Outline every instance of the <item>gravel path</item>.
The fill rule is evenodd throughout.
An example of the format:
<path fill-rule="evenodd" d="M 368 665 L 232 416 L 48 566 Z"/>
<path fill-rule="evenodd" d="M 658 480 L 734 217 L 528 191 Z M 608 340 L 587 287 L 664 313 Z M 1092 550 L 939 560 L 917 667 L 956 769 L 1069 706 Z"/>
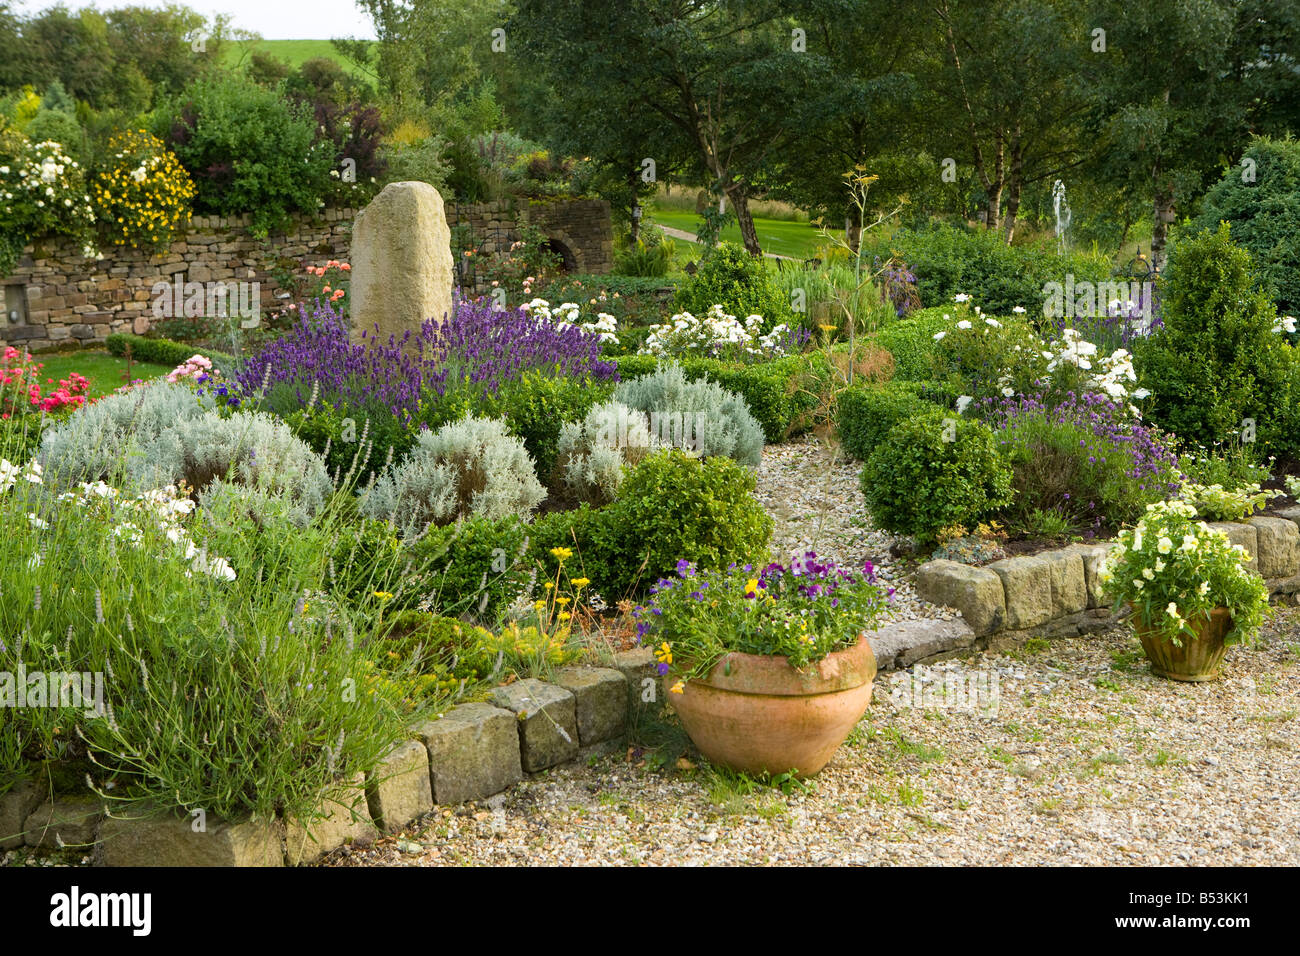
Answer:
<path fill-rule="evenodd" d="M 917 597 L 911 585 L 894 566 L 889 549 L 895 540 L 894 536 L 871 527 L 859 481 L 862 464 L 832 451 L 826 444 L 810 434 L 783 445 L 766 445 L 758 471 L 755 495 L 775 521 L 770 550 L 777 561 L 812 550 L 846 568 L 861 568 L 865 560 L 871 559 L 881 580 L 895 587 L 894 616 L 898 621 L 925 618 L 950 620 L 957 616 L 951 609 L 930 605 Z"/>
<path fill-rule="evenodd" d="M 981 655 L 924 671 L 930 686 L 973 689 L 976 699 L 921 697 L 918 710 L 914 671 L 880 677 L 871 710 L 832 762 L 803 793 L 738 784 L 703 768 L 655 771 L 621 753 L 542 774 L 483 804 L 441 810 L 401 834 L 366 849 L 339 851 L 325 865 L 749 864 L 1300 865 L 1300 616 L 1293 608 L 1267 627 L 1258 647 L 1231 649 L 1222 681 L 1184 685 L 1150 676 L 1136 640 L 1122 626 L 1092 637 L 1033 645 L 1016 657 Z"/>

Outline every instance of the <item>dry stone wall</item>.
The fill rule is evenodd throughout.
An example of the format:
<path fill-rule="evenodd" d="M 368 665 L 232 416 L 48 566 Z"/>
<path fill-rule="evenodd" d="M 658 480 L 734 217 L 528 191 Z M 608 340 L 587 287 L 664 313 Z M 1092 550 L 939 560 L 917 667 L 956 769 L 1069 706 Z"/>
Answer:
<path fill-rule="evenodd" d="M 34 352 L 101 345 L 110 333 L 121 332 L 145 333 L 155 320 L 155 288 L 159 282 L 236 283 L 258 283 L 262 308 L 270 311 L 288 291 L 276 278 L 300 273 L 304 265 L 351 258 L 351 235 L 356 208 L 324 209 L 318 217 L 296 219 L 287 229 L 260 241 L 248 234 L 251 217 L 194 216 L 173 244 L 158 255 L 130 248 L 104 247 L 98 259 L 86 259 L 77 244 L 64 240 L 41 240 L 27 246 L 11 274 L 0 278 L 0 347 L 11 345 Z M 481 252 L 505 251 L 520 235 L 518 222 L 530 221 L 544 232 L 571 272 L 606 273 L 613 267 L 613 247 L 609 205 L 602 200 L 518 200 L 479 204 L 446 204 L 447 225 L 465 224 Z"/>

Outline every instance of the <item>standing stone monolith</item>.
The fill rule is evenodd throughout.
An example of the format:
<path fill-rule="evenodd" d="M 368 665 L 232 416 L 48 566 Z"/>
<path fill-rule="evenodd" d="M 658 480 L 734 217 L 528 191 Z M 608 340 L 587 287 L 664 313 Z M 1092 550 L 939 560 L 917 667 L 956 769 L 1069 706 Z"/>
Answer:
<path fill-rule="evenodd" d="M 407 330 L 416 333 L 428 318 L 443 319 L 452 309 L 453 269 L 449 231 L 442 198 L 434 187 L 424 182 L 405 181 L 388 184 L 356 217 L 353 227 L 351 250 L 351 328 L 354 341 L 366 332 L 384 342 L 392 335 L 400 339 Z"/>

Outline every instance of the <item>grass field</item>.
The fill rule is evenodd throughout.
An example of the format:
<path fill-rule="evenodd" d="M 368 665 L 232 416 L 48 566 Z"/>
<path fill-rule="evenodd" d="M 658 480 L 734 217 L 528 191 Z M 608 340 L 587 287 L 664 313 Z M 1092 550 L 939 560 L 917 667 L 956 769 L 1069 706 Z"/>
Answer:
<path fill-rule="evenodd" d="M 374 83 L 375 77 L 338 53 L 329 40 L 315 39 L 299 40 L 260 40 L 251 44 L 233 43 L 226 46 L 223 66 L 234 68 L 242 63 L 247 64 L 254 50 L 265 52 L 288 63 L 295 68 L 310 59 L 321 57 L 334 60 L 349 73 L 356 77 Z"/>
<path fill-rule="evenodd" d="M 766 218 L 755 216 L 754 222 L 763 251 L 803 259 L 815 257 L 819 247 L 827 244 L 817 228 L 807 222 Z M 664 209 L 654 206 L 650 211 L 651 221 L 694 234 L 699 226 L 699 218 L 694 212 L 675 209 Z M 739 244 L 741 240 L 739 229 L 733 222 L 723 230 L 721 239 Z M 832 230 L 834 236 L 843 232 Z"/>
<path fill-rule="evenodd" d="M 38 377 L 46 393 L 72 372 L 76 372 L 86 377 L 91 383 L 86 394 L 91 398 L 99 398 L 126 383 L 124 376 L 126 365 L 125 359 L 116 357 L 102 351 L 84 351 L 73 353 L 64 353 L 36 356 L 36 360 L 45 364 Z M 136 361 L 132 365 L 132 379 L 152 379 L 169 373 L 173 367 Z"/>

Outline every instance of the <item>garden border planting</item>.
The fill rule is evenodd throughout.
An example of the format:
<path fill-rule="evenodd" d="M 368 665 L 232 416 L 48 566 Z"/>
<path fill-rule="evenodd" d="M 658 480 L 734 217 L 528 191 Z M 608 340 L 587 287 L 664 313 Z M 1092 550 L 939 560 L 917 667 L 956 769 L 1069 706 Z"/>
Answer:
<path fill-rule="evenodd" d="M 288 866 L 309 864 L 346 845 L 367 845 L 383 833 L 392 833 L 439 807 L 486 799 L 539 772 L 593 755 L 613 752 L 647 706 L 657 701 L 659 680 L 650 648 L 640 648 L 614 654 L 613 667 L 573 666 L 557 670 L 554 683 L 528 678 L 493 690 L 489 702 L 462 703 L 439 717 L 410 724 L 411 739 L 395 743 L 373 772 L 332 794 L 320 817 L 308 824 L 290 819 L 223 821 L 197 814 L 111 812 L 94 796 L 59 796 L 37 781 L 21 781 L 0 799 L 0 851 L 22 847 L 86 847 L 97 866 Z M 924 621 L 890 622 L 868 636 L 880 672 L 960 654 L 973 646 L 977 637 L 963 621 Z"/>

